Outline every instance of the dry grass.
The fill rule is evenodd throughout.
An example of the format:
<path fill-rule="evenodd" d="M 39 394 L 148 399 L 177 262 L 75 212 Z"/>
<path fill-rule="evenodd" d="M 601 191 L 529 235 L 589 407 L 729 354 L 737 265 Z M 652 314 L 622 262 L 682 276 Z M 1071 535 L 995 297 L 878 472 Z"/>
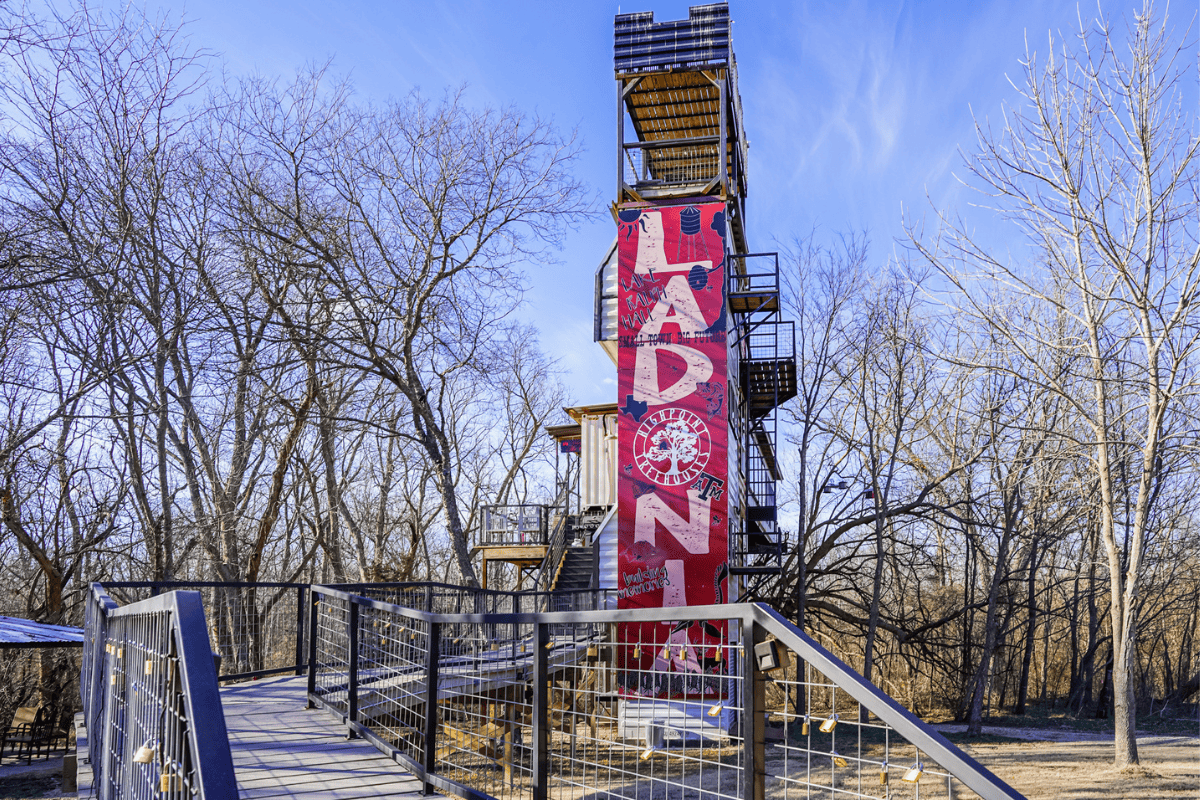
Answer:
<path fill-rule="evenodd" d="M 1200 738 L 1179 736 L 1139 739 L 1140 767 L 1125 771 L 1112 768 L 1113 748 L 1111 742 L 1089 741 L 1059 742 L 1038 741 L 961 745 L 979 761 L 1031 800 L 1091 800 L 1099 798 L 1132 798 L 1136 800 L 1176 800 L 1180 798 L 1200 799 Z"/>

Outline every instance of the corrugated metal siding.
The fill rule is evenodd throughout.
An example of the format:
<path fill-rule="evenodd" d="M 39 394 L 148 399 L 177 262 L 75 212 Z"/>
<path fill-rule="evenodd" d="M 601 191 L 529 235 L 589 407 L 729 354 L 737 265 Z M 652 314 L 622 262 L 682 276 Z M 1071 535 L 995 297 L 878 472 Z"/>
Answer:
<path fill-rule="evenodd" d="M 723 64 L 729 61 L 729 43 L 730 25 L 728 5 L 723 2 L 690 7 L 688 19 L 655 22 L 653 12 L 639 12 L 617 15 L 614 21 L 614 69 L 619 73 L 648 69 L 662 69 L 686 65 Z"/>
<path fill-rule="evenodd" d="M 618 589 L 618 550 L 617 535 L 618 529 L 616 509 L 615 504 L 607 518 L 603 521 L 596 534 L 599 538 L 599 555 L 598 576 L 600 589 Z"/>
<path fill-rule="evenodd" d="M 616 501 L 617 422 L 616 415 L 582 415 L 581 420 L 581 469 L 580 486 L 582 507 L 614 505 Z"/>
<path fill-rule="evenodd" d="M 594 341 L 615 341 L 618 337 L 618 326 L 617 241 L 615 237 L 604 260 L 597 271 L 596 283 Z"/>

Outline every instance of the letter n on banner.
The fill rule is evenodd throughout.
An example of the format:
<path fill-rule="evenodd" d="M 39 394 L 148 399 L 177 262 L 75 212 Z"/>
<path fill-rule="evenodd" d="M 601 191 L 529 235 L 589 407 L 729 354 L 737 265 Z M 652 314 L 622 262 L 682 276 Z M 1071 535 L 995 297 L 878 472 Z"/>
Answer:
<path fill-rule="evenodd" d="M 721 203 L 620 210 L 618 242 L 618 396 L 619 405 L 618 562 L 619 608 L 641 608 L 719 604 L 727 601 L 728 537 L 726 485 L 728 481 L 727 343 L 725 283 L 725 206 Z M 621 693 L 632 696 L 714 696 L 721 692 L 722 663 L 719 654 L 726 632 L 725 622 L 699 624 L 621 623 Z"/>

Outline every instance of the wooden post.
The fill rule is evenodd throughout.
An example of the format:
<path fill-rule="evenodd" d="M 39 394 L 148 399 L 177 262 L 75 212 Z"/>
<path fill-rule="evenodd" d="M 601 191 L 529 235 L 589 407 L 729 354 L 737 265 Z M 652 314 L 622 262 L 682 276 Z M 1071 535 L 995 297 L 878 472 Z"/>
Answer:
<path fill-rule="evenodd" d="M 502 763 L 505 781 L 511 790 L 513 783 L 513 739 L 516 722 L 516 707 L 514 702 L 506 702 L 504 708 L 505 730 L 503 736 L 503 748 Z"/>

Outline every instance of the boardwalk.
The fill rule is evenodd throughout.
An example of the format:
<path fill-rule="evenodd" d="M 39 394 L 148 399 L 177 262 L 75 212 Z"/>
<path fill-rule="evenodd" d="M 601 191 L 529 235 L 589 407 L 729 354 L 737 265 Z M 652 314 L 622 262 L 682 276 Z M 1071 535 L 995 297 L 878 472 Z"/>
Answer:
<path fill-rule="evenodd" d="M 423 795 L 423 784 L 372 745 L 360 739 L 346 741 L 344 727 L 324 709 L 305 710 L 306 677 L 282 677 L 222 687 L 221 696 L 241 798 L 245 800 L 269 800 L 273 798 L 296 798 L 300 800 L 354 800 L 358 798 L 415 798 Z"/>

